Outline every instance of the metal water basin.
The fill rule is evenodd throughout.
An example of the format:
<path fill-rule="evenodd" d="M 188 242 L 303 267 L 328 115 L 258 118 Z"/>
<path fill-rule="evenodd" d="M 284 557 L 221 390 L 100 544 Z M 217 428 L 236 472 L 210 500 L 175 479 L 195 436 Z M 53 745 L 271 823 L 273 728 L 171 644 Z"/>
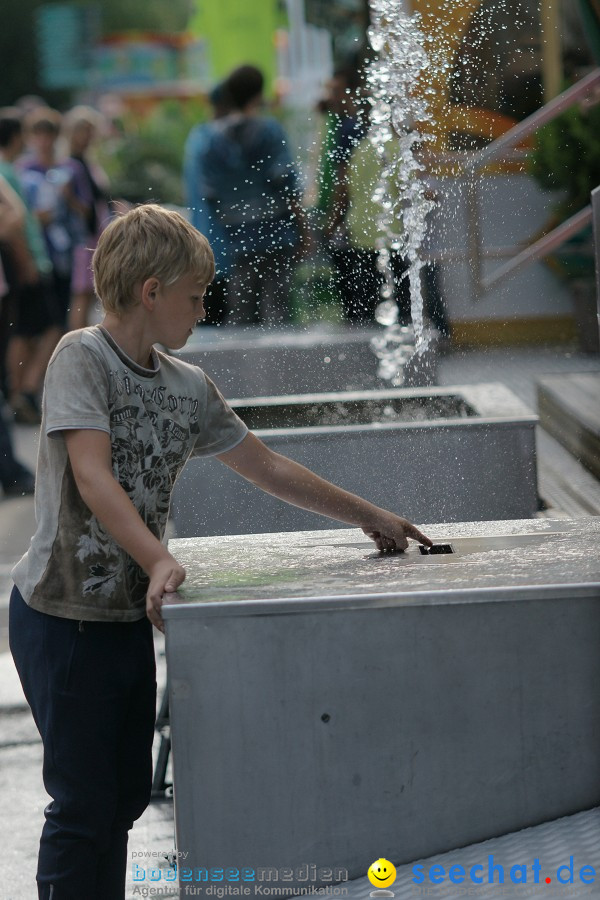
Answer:
<path fill-rule="evenodd" d="M 292 458 L 344 488 L 411 519 L 425 521 L 455 521 L 490 520 L 533 517 L 537 509 L 535 426 L 537 419 L 505 385 L 494 383 L 438 388 L 421 388 L 286 396 L 234 400 L 231 405 L 270 448 Z M 273 531 L 288 531 L 332 527 L 331 520 L 281 502 L 259 490 L 214 459 L 190 459 L 175 486 L 171 511 L 179 537 Z"/>
<path fill-rule="evenodd" d="M 275 328 L 270 327 L 222 328 L 202 326 L 196 330 L 182 350 L 173 352 L 175 356 L 189 363 L 200 366 L 228 397 L 249 397 L 386 388 L 388 384 L 376 375 L 378 361 L 371 348 L 371 339 L 384 333 L 384 328 L 316 327 L 299 330 L 298 326 Z M 437 383 L 437 349 L 438 332 L 429 328 L 430 345 L 422 356 L 413 358 L 406 367 L 404 385 L 409 386 L 424 386 Z"/>
<path fill-rule="evenodd" d="M 183 897 L 213 868 L 254 871 L 253 882 L 283 893 L 365 875 L 370 863 L 381 856 L 399 865 L 600 805 L 600 518 L 580 520 L 468 523 L 422 526 L 437 545 L 449 544 L 454 552 L 422 555 L 414 543 L 406 554 L 382 556 L 358 530 L 231 536 L 171 541 L 168 547 L 189 573 L 179 595 L 163 608 L 170 691 L 177 848 L 187 854 L 181 868 L 191 871 L 190 881 L 180 883 Z"/>

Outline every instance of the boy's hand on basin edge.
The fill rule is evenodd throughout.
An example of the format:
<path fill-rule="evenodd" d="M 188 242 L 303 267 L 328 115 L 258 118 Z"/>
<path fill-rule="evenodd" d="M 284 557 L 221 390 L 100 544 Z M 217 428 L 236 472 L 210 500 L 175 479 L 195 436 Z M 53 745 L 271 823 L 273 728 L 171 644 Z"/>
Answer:
<path fill-rule="evenodd" d="M 149 572 L 150 580 L 146 598 L 146 608 L 147 616 L 155 627 L 164 632 L 164 625 L 160 611 L 163 603 L 164 594 L 175 592 L 183 582 L 186 576 L 185 570 L 171 555 L 157 562 Z"/>

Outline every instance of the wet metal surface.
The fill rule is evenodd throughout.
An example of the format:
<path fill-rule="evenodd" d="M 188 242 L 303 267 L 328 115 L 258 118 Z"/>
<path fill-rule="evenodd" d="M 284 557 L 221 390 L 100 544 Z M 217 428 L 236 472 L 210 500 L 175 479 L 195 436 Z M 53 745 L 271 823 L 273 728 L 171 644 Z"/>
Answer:
<path fill-rule="evenodd" d="M 257 397 L 245 400 L 231 400 L 233 406 L 249 412 L 253 408 L 263 413 L 271 408 L 274 412 L 281 406 L 288 416 L 293 409 L 299 410 L 296 420 L 287 427 L 302 427 L 302 421 L 308 405 L 346 404 L 350 407 L 371 404 L 376 411 L 381 402 L 387 402 L 398 407 L 397 421 L 402 422 L 402 405 L 409 407 L 422 403 L 425 411 L 430 405 L 433 411 L 432 420 L 445 418 L 459 425 L 463 419 L 473 417 L 484 420 L 514 420 L 537 421 L 537 416 L 514 394 L 500 382 L 485 383 L 432 388 L 399 388 L 363 391 L 315 393 Z M 445 403 L 449 410 L 446 417 L 435 412 L 436 402 L 441 408 Z M 411 424 L 411 414 L 406 417 L 405 424 Z M 419 422 L 428 420 L 424 416 Z"/>
<path fill-rule="evenodd" d="M 445 395 L 382 399 L 378 402 L 372 398 L 350 401 L 298 402 L 297 398 L 287 405 L 279 404 L 275 406 L 236 406 L 236 411 L 251 430 L 320 426 L 328 427 L 403 422 L 428 421 L 440 419 L 466 418 L 477 414 L 459 395 Z"/>
<path fill-rule="evenodd" d="M 356 529 L 204 538 L 179 539 L 170 542 L 171 551 L 186 569 L 187 577 L 179 593 L 182 602 L 215 603 L 250 600 L 397 594 L 398 602 L 414 592 L 426 592 L 431 603 L 439 592 L 508 587 L 512 591 L 545 585 L 600 584 L 600 517 L 585 519 L 552 521 L 543 519 L 423 526 L 427 534 L 437 543 L 451 543 L 455 553 L 423 556 L 413 541 L 404 554 L 382 555 L 375 552 L 373 544 Z M 167 611 L 168 616 L 179 615 L 174 606 Z"/>

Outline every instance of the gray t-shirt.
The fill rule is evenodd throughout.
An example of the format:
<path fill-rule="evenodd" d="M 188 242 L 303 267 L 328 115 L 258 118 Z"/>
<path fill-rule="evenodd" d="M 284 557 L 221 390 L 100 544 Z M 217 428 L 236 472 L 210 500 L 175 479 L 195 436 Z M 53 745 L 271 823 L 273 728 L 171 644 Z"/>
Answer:
<path fill-rule="evenodd" d="M 13 578 L 27 604 L 40 611 L 62 617 L 93 621 L 133 621 L 144 617 L 148 578 L 134 560 L 116 543 L 84 503 L 76 486 L 63 435 L 64 429 L 97 429 L 111 434 L 113 472 L 151 532 L 161 540 L 165 532 L 171 493 L 177 477 L 189 457 L 214 455 L 232 449 L 246 436 L 248 429 L 228 405 L 210 379 L 199 368 L 153 350 L 153 369 L 144 369 L 128 357 L 100 325 L 65 334 L 49 362 L 45 381 L 35 500 L 37 528 L 29 549 L 12 571 Z"/>

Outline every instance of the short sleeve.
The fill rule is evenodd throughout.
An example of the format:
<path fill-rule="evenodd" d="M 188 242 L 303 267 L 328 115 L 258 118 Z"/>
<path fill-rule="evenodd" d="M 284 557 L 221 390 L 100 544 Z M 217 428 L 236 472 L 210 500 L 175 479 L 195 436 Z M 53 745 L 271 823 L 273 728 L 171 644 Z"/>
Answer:
<path fill-rule="evenodd" d="M 84 428 L 101 430 L 110 434 L 109 389 L 107 372 L 99 357 L 91 350 L 80 343 L 69 343 L 58 349 L 48 366 L 44 385 L 43 404 L 45 431 L 47 435 L 63 430 Z"/>
<path fill-rule="evenodd" d="M 231 450 L 244 439 L 248 432 L 248 428 L 226 401 L 210 378 L 204 375 L 206 382 L 206 403 L 203 416 L 201 416 L 199 424 L 200 432 L 192 451 L 192 456 L 208 456 L 213 455 Z"/>

